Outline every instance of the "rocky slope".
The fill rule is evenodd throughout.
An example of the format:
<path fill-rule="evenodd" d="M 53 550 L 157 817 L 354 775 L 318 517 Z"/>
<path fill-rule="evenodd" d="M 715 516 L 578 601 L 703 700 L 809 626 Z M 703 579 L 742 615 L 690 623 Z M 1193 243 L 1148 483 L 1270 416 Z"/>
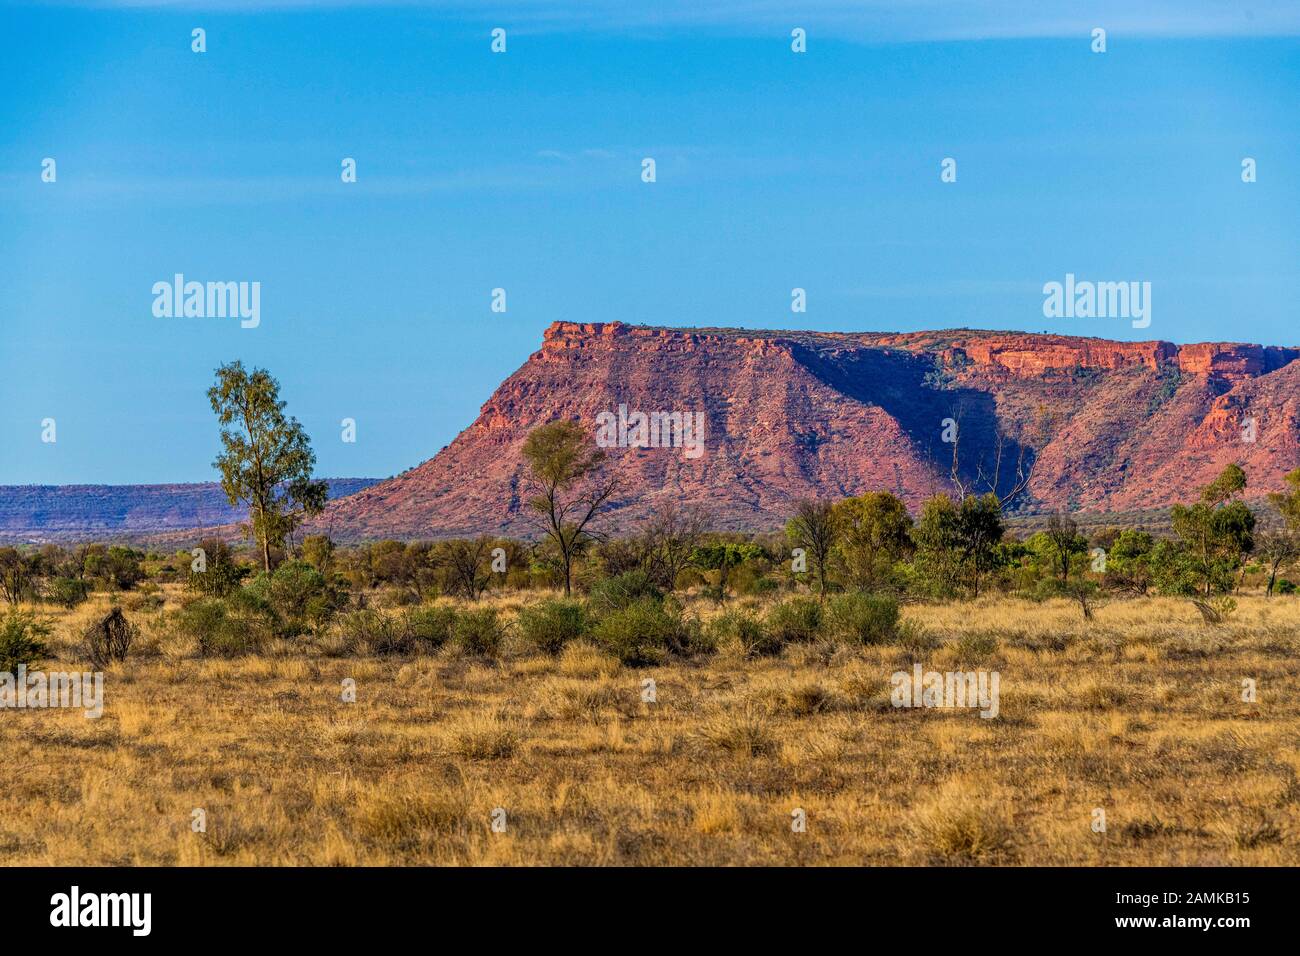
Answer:
<path fill-rule="evenodd" d="M 1021 510 L 1125 511 L 1159 507 L 1190 497 L 1230 461 L 1244 465 L 1256 496 L 1278 486 L 1283 473 L 1300 465 L 1300 349 L 1229 343 L 1116 342 L 1091 338 L 965 330 L 896 334 L 859 334 L 636 327 L 617 323 L 554 323 L 545 333 L 542 348 L 498 388 L 469 427 L 435 457 L 407 472 L 334 503 L 318 524 L 342 538 L 429 537 L 486 532 L 530 534 L 520 449 L 530 429 L 559 417 L 577 420 L 597 434 L 598 415 L 620 411 L 702 413 L 704 452 L 693 458 L 680 447 L 610 447 L 607 469 L 621 484 L 610 523 L 627 526 L 669 501 L 704 505 L 720 528 L 756 529 L 780 526 L 801 496 L 837 497 L 887 487 L 914 507 L 934 492 L 948 490 L 953 447 L 944 441 L 946 418 L 959 421 L 959 475 L 969 487 L 996 472 L 1005 491 L 1021 453 L 1036 464 Z"/>

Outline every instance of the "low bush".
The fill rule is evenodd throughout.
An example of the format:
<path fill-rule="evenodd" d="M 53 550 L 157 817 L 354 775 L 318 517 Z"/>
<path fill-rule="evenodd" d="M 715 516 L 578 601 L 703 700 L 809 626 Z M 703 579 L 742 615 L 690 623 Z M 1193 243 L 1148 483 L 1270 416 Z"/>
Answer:
<path fill-rule="evenodd" d="M 504 637 L 505 629 L 495 608 L 485 607 L 465 611 L 457 616 L 452 629 L 452 641 L 463 652 L 470 655 L 484 657 L 495 657 L 499 654 Z"/>
<path fill-rule="evenodd" d="M 379 611 L 367 608 L 346 613 L 337 620 L 337 627 L 343 637 L 345 646 L 352 648 L 361 647 L 372 653 L 381 655 L 408 654 L 414 651 L 414 640 L 401 620 L 389 616 Z"/>
<path fill-rule="evenodd" d="M 551 655 L 558 655 L 568 643 L 580 638 L 586 633 L 588 625 L 586 610 L 578 601 L 552 599 L 522 608 L 519 613 L 518 620 L 522 635 L 529 645 Z"/>
<path fill-rule="evenodd" d="M 591 587 L 588 597 L 589 604 L 594 613 L 601 614 L 626 608 L 645 599 L 662 600 L 663 593 L 645 571 L 635 570 L 602 579 Z"/>
<path fill-rule="evenodd" d="M 126 618 L 120 608 L 115 607 L 101 619 L 89 625 L 83 634 L 88 655 L 96 669 L 102 669 L 113 662 L 124 662 L 137 635 L 137 629 Z"/>
<path fill-rule="evenodd" d="M 276 613 L 278 635 L 288 637 L 296 636 L 327 621 L 334 611 L 338 597 L 321 573 L 307 561 L 289 561 L 282 564 L 271 574 L 261 573 L 244 589 L 266 604 Z"/>
<path fill-rule="evenodd" d="M 707 630 L 714 636 L 715 643 L 734 642 L 746 657 L 773 656 L 780 654 L 783 645 L 756 615 L 738 610 L 733 610 L 717 616 L 710 621 Z"/>
<path fill-rule="evenodd" d="M 826 609 L 825 623 L 827 634 L 835 640 L 854 645 L 879 644 L 893 640 L 897 633 L 900 615 L 898 602 L 891 598 L 858 592 L 839 595 L 831 599 Z"/>
<path fill-rule="evenodd" d="M 675 604 L 668 604 L 650 597 L 642 597 L 626 606 L 601 616 L 591 630 L 594 641 L 628 666 L 648 666 L 664 662 L 670 654 L 685 655 L 708 652 L 714 646 L 695 620 L 685 619 Z"/>
<path fill-rule="evenodd" d="M 200 654 L 204 656 L 230 657 L 255 652 L 275 635 L 274 616 L 268 607 L 251 594 L 236 591 L 229 599 L 205 598 L 193 601 L 181 608 L 176 617 L 179 628 L 197 641 Z"/>
<path fill-rule="evenodd" d="M 0 672 L 15 673 L 19 666 L 32 667 L 48 654 L 44 641 L 51 633 L 50 625 L 28 612 L 11 609 L 0 621 Z"/>
<path fill-rule="evenodd" d="M 457 618 L 457 613 L 454 608 L 442 605 L 415 607 L 404 614 L 404 626 L 411 639 L 417 647 L 432 651 L 441 647 L 451 640 Z"/>
<path fill-rule="evenodd" d="M 782 602 L 772 607 L 767 615 L 766 624 L 772 638 L 782 646 L 789 643 L 810 642 L 817 639 L 822 620 L 822 608 L 814 599 L 795 597 Z"/>
<path fill-rule="evenodd" d="M 51 603 L 70 609 L 74 608 L 87 600 L 91 591 L 89 582 L 81 579 L 62 577 L 54 577 L 47 583 L 45 590 L 45 599 Z"/>
<path fill-rule="evenodd" d="M 382 655 L 411 655 L 421 652 L 436 651 L 451 640 L 459 616 L 452 607 L 436 605 L 411 608 L 397 615 L 371 608 L 362 608 L 341 614 L 332 625 L 334 633 L 341 636 L 343 647 L 349 649 L 362 648 L 366 652 Z"/>

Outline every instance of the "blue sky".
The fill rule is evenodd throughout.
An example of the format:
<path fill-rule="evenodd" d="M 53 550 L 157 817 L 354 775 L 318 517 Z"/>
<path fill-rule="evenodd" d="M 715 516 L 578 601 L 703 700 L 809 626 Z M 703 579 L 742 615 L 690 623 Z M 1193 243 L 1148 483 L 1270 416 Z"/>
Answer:
<path fill-rule="evenodd" d="M 539 346 L 542 330 L 554 319 L 856 331 L 983 327 L 1142 339 L 1300 344 L 1296 292 L 1300 271 L 1300 4 L 919 2 L 710 5 L 672 1 L 662 4 L 467 2 L 433 7 L 350 3 L 225 4 L 223 14 L 187 4 L 5 4 L 0 13 L 0 484 L 210 481 L 218 431 L 204 394 L 216 365 L 235 358 L 270 369 L 315 441 L 321 475 L 386 477 L 433 455 L 471 421 L 494 388 Z M 1152 282 L 1152 326 L 1140 331 L 1122 319 L 1044 319 L 1042 285 L 1065 277 Z M 241 330 L 237 319 L 155 319 L 151 286 L 180 272 L 190 279 L 261 282 L 261 327 Z M 807 288 L 808 313 L 790 313 L 790 289 Z M 808 53 L 790 52 L 789 30 L 808 29 Z M 491 54 L 489 31 L 507 29 L 508 53 Z M 1107 28 L 1107 53 L 1090 52 L 1092 26 Z M 357 159 L 358 183 L 340 182 L 341 158 Z M 508 313 L 489 311 L 492 288 L 507 289 Z M 207 53 L 190 52 L 191 28 L 207 30 Z M 1240 162 L 1256 158 L 1259 182 L 1241 183 Z M 957 159 L 957 183 L 939 182 L 944 157 Z M 357 419 L 356 444 L 339 440 L 342 418 Z M 57 420 L 57 443 L 41 442 L 41 419 Z M 656 159 L 657 183 L 641 182 L 641 159 Z M 57 182 L 41 182 L 42 158 L 57 160 Z"/>

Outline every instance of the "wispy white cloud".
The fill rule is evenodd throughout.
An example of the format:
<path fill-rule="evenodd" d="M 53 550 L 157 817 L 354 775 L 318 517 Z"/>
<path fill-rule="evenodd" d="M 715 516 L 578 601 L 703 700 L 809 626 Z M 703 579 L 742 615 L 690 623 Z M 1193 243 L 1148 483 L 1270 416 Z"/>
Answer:
<path fill-rule="evenodd" d="M 257 12 L 360 8 L 416 8 L 453 19 L 490 22 L 526 32 L 680 32 L 703 31 L 749 35 L 786 32 L 796 25 L 810 30 L 810 43 L 820 36 L 863 42 L 1086 36 L 1093 27 L 1104 27 L 1112 37 L 1300 36 L 1300 4 L 1293 0 L 951 0 L 656 0 L 648 4 L 626 0 L 301 0 L 145 0 L 33 0 L 40 5 L 132 9 L 166 9 L 253 13 Z"/>

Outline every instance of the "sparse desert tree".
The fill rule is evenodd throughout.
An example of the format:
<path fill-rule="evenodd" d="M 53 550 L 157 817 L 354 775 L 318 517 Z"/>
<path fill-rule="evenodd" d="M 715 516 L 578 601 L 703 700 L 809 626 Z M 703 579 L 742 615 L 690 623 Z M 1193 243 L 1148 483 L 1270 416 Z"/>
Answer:
<path fill-rule="evenodd" d="M 491 555 L 492 539 L 485 535 L 474 539 L 452 539 L 440 543 L 433 553 L 433 562 L 444 571 L 448 591 L 473 601 L 481 597 L 491 581 Z"/>
<path fill-rule="evenodd" d="M 1300 532 L 1300 467 L 1288 473 L 1284 479 L 1286 485 L 1283 492 L 1273 492 L 1268 495 L 1268 499 L 1272 505 L 1278 509 L 1290 529 Z"/>
<path fill-rule="evenodd" d="M 916 552 L 915 563 L 923 578 L 934 592 L 944 592 L 956 586 L 965 590 L 973 597 L 979 597 L 986 576 L 998 566 L 999 548 L 1004 532 L 999 501 L 992 493 L 981 496 L 968 496 L 957 503 L 946 495 L 937 495 L 927 501 L 912 532 Z"/>
<path fill-rule="evenodd" d="M 526 481 L 529 496 L 528 504 L 544 536 L 555 548 L 561 565 L 565 596 L 571 595 L 574 557 L 591 542 L 604 537 L 592 525 L 614 494 L 616 487 L 615 479 L 600 477 L 599 470 L 605 459 L 605 453 L 596 447 L 580 424 L 570 420 L 559 420 L 538 427 L 530 433 L 522 449 L 528 470 Z"/>
<path fill-rule="evenodd" d="M 16 605 L 31 595 L 34 588 L 36 569 L 35 556 L 26 554 L 13 547 L 2 547 L 0 551 L 0 593 L 10 605 Z"/>
<path fill-rule="evenodd" d="M 1246 473 L 1237 465 L 1231 464 L 1213 482 L 1202 489 L 1201 500 L 1190 506 L 1175 504 L 1171 510 L 1171 519 L 1174 532 L 1184 545 L 1197 591 L 1207 598 L 1212 593 L 1233 591 L 1235 574 L 1254 547 L 1253 533 L 1256 519 L 1249 507 L 1236 497 L 1246 488 Z"/>
<path fill-rule="evenodd" d="M 279 398 L 279 383 L 263 368 L 247 372 L 240 361 L 221 366 L 216 373 L 217 381 L 207 394 L 221 427 L 222 452 L 213 463 L 221 475 L 221 484 L 231 504 L 247 503 L 250 514 L 250 531 L 262 550 L 263 571 L 271 571 L 271 547 L 280 547 L 304 517 L 321 512 L 328 495 L 327 483 L 311 479 L 316 459 L 306 432 L 295 418 L 285 415 L 285 402 Z"/>
<path fill-rule="evenodd" d="M 300 550 L 302 559 L 309 563 L 324 575 L 329 576 L 333 569 L 336 545 L 329 535 L 324 534 L 308 535 L 303 539 Z"/>
<path fill-rule="evenodd" d="M 1269 503 L 1281 514 L 1284 524 L 1282 529 L 1268 532 L 1260 536 L 1256 549 L 1268 563 L 1270 570 L 1267 593 L 1271 597 L 1275 587 L 1278 574 L 1282 567 L 1300 557 L 1300 469 L 1295 469 L 1285 476 L 1285 490 L 1268 494 Z"/>
<path fill-rule="evenodd" d="M 950 416 L 955 425 L 950 436 L 951 454 L 949 480 L 956 491 L 958 502 L 970 497 L 994 497 L 1001 511 L 1008 510 L 1016 499 L 1026 492 L 1034 474 L 1037 458 L 1032 446 L 1047 444 L 1053 430 L 1053 418 L 1045 406 L 1038 407 L 1032 421 L 1019 427 L 1019 434 L 1013 434 L 1010 425 L 995 417 L 991 447 L 976 451 L 968 449 L 965 437 L 968 429 L 964 427 L 965 407 L 959 400 L 951 409 Z M 973 469 L 969 463 L 969 458 L 974 460 Z"/>
<path fill-rule="evenodd" d="M 87 548 L 84 558 L 84 575 L 96 581 L 104 588 L 118 590 L 129 590 L 145 577 L 141 564 L 144 554 L 131 548 L 117 545 L 106 547 L 102 545 L 92 545 Z"/>
<path fill-rule="evenodd" d="M 1124 529 L 1118 533 L 1107 553 L 1104 575 L 1104 583 L 1107 588 L 1140 596 L 1146 595 L 1155 581 L 1150 557 L 1156 544 L 1149 533 L 1135 529 Z"/>
<path fill-rule="evenodd" d="M 833 514 L 838 534 L 837 550 L 851 584 L 873 592 L 889 580 L 894 565 L 907 556 L 912 546 L 910 531 L 913 522 L 903 501 L 888 491 L 877 491 L 841 500 L 834 505 Z"/>
<path fill-rule="evenodd" d="M 642 534 L 646 571 L 657 584 L 666 591 L 674 590 L 678 575 L 690 565 L 692 554 L 702 537 L 706 526 L 706 517 L 702 508 L 694 505 L 680 506 L 670 501 L 660 508 L 644 527 Z"/>
<path fill-rule="evenodd" d="M 832 502 L 806 499 L 797 503 L 794 515 L 787 524 L 787 537 L 793 547 L 804 549 L 812 564 L 812 569 L 818 582 L 819 599 L 823 601 L 827 592 L 829 559 L 838 537 L 838 530 Z"/>
<path fill-rule="evenodd" d="M 225 540 L 217 538 L 203 540 L 199 546 L 203 553 L 202 570 L 197 570 L 192 560 L 186 580 L 188 588 L 210 597 L 226 597 L 234 591 L 248 572 L 249 568 L 236 562 L 232 550 Z"/>
<path fill-rule="evenodd" d="M 1045 531 L 1045 536 L 1054 569 L 1063 585 L 1068 583 L 1073 559 L 1077 555 L 1085 553 L 1087 548 L 1086 540 L 1079 535 L 1077 522 L 1065 512 L 1056 512 L 1049 517 Z"/>
<path fill-rule="evenodd" d="M 1256 552 L 1264 562 L 1269 571 L 1269 575 L 1265 596 L 1272 598 L 1278 576 L 1282 568 L 1295 560 L 1300 554 L 1300 538 L 1289 527 L 1264 532 L 1256 536 Z"/>

